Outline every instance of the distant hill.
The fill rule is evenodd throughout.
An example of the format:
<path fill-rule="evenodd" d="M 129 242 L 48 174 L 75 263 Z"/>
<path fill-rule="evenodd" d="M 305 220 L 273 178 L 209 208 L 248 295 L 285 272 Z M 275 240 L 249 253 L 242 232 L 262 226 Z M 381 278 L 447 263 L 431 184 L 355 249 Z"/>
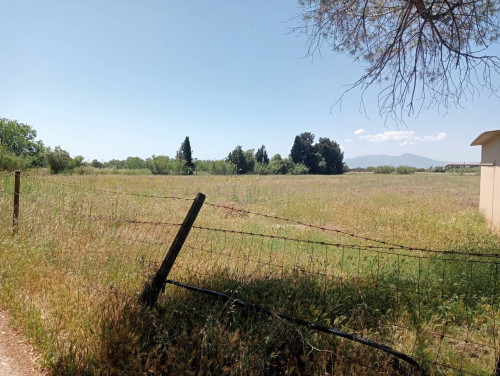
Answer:
<path fill-rule="evenodd" d="M 375 167 L 385 165 L 391 165 L 396 167 L 401 165 L 410 166 L 418 168 L 428 168 L 432 166 L 443 166 L 448 162 L 435 160 L 428 158 L 408 153 L 399 156 L 379 155 L 367 155 L 350 158 L 345 158 L 344 161 L 350 168 L 354 168 L 358 167 L 365 168 L 370 166 Z"/>

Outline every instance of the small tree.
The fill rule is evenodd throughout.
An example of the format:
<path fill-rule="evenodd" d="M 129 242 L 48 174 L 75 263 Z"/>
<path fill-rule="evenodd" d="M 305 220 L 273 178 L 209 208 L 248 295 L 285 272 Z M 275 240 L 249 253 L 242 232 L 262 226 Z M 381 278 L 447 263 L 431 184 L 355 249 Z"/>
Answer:
<path fill-rule="evenodd" d="M 69 163 L 69 168 L 72 169 L 83 167 L 85 164 L 84 159 L 86 159 L 82 156 L 81 155 L 71 158 L 71 159 Z"/>
<path fill-rule="evenodd" d="M 257 151 L 255 155 L 256 159 L 257 162 L 262 164 L 267 165 L 269 162 L 269 158 L 266 149 L 264 145 L 262 145 Z"/>
<path fill-rule="evenodd" d="M 103 168 L 103 166 L 104 166 L 102 162 L 101 162 L 96 159 L 95 159 L 91 161 L 90 165 L 95 168 Z"/>
<path fill-rule="evenodd" d="M 244 152 L 244 153 L 246 164 L 246 172 L 244 173 L 253 173 L 254 171 L 255 166 L 256 162 L 256 158 L 254 153 L 254 149 L 250 149 Z"/>
<path fill-rule="evenodd" d="M 341 174 L 344 172 L 343 159 L 343 153 L 340 148 L 337 142 L 333 141 L 328 138 L 320 138 L 318 143 L 315 145 L 315 149 L 320 156 L 321 154 L 322 161 L 324 161 L 324 174 Z"/>
<path fill-rule="evenodd" d="M 153 155 L 151 161 L 150 168 L 153 174 L 168 174 L 169 170 L 170 162 L 171 162 L 169 157 L 167 156 L 157 156 Z"/>
<path fill-rule="evenodd" d="M 247 158 L 246 158 L 241 146 L 238 145 L 232 152 L 231 151 L 226 159 L 226 161 L 227 161 L 231 163 L 235 166 L 236 166 L 236 173 L 240 174 L 244 174 L 248 172 Z"/>
<path fill-rule="evenodd" d="M 176 158 L 178 161 L 182 162 L 185 170 L 186 175 L 187 174 L 192 174 L 194 170 L 194 165 L 192 157 L 192 149 L 191 149 L 189 137 L 186 137 L 177 153 Z"/>
<path fill-rule="evenodd" d="M 124 168 L 127 169 L 142 169 L 146 168 L 146 166 L 145 162 L 142 158 L 138 157 L 128 157 L 125 162 L 124 164 Z"/>
<path fill-rule="evenodd" d="M 46 151 L 46 155 L 47 163 L 49 166 L 51 173 L 56 174 L 60 173 L 69 169 L 71 160 L 70 154 L 65 150 L 63 150 L 60 146 L 56 146 L 53 151 L 49 146 Z"/>
<path fill-rule="evenodd" d="M 310 173 L 315 174 L 341 174 L 344 172 L 343 165 L 343 155 L 338 144 L 328 138 L 321 138 L 317 144 L 314 144 L 315 135 L 309 132 L 304 132 L 295 137 L 294 143 L 291 150 L 290 157 L 295 164 L 301 164 L 305 165 Z"/>
<path fill-rule="evenodd" d="M 35 140 L 37 135 L 37 131 L 30 126 L 16 121 L 3 118 L 0 118 L 0 145 L 4 147 L 6 150 L 18 155 L 31 155 L 39 151 L 39 149 Z"/>

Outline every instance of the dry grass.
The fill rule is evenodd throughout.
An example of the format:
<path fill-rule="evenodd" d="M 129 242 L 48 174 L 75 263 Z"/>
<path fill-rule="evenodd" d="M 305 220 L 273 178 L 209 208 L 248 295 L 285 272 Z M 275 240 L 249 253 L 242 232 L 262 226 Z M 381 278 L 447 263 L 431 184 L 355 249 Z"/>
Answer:
<path fill-rule="evenodd" d="M 57 374 L 282 374 L 407 374 L 409 369 L 384 353 L 326 335 L 318 334 L 260 314 L 246 312 L 212 299 L 168 286 L 157 311 L 141 312 L 134 302 L 149 274 L 157 267 L 179 227 L 157 223 L 181 223 L 191 201 L 164 198 L 170 196 L 193 198 L 198 191 L 207 194 L 207 203 L 202 209 L 197 226 L 271 235 L 275 238 L 194 229 L 172 273 L 172 278 L 225 292 L 273 309 L 380 341 L 419 359 L 429 374 L 454 374 L 455 370 L 429 364 L 434 361 L 477 374 L 491 374 L 495 357 L 499 305 L 496 299 L 497 265 L 476 263 L 476 259 L 403 251 L 382 253 L 362 247 L 377 244 L 333 232 L 229 209 L 233 207 L 331 228 L 410 247 L 478 253 L 498 253 L 500 238 L 490 233 L 478 211 L 479 177 L 439 174 L 391 175 L 350 174 L 342 176 L 101 176 L 29 177 L 23 178 L 19 237 L 11 237 L 11 215 L 0 218 L 0 256 L 2 260 L 0 304 L 14 313 L 16 321 L 44 355 L 45 363 Z M 0 206 L 4 214 L 12 211 L 12 177 L 1 177 Z M 340 247 L 282 239 L 286 237 L 347 245 Z"/>

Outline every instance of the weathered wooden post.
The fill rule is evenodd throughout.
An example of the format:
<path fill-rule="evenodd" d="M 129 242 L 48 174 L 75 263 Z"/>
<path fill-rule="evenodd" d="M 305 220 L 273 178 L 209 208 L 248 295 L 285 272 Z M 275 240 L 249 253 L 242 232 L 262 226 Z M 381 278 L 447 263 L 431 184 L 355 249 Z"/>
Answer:
<path fill-rule="evenodd" d="M 17 170 L 15 172 L 14 197 L 13 218 L 13 235 L 16 235 L 18 231 L 19 215 L 19 210 L 20 188 L 20 183 L 21 171 Z"/>
<path fill-rule="evenodd" d="M 202 193 L 198 193 L 187 215 L 169 249 L 165 258 L 156 274 L 151 281 L 146 284 L 140 298 L 140 302 L 147 307 L 153 307 L 156 303 L 160 292 L 164 286 L 169 273 L 186 239 L 203 204 L 206 196 Z"/>

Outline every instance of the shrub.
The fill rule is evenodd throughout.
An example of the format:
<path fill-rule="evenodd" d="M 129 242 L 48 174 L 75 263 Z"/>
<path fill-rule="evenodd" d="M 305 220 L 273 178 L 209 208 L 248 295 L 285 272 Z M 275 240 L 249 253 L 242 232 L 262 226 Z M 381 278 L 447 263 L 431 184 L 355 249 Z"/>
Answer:
<path fill-rule="evenodd" d="M 396 169 L 395 168 L 394 166 L 385 165 L 383 166 L 379 166 L 374 168 L 373 171 L 376 174 L 390 174 L 394 173 Z"/>
<path fill-rule="evenodd" d="M 309 168 L 303 164 L 299 164 L 293 164 L 293 166 L 291 170 L 290 169 L 290 174 L 295 175 L 304 175 L 309 173 Z"/>
<path fill-rule="evenodd" d="M 413 174 L 416 172 L 416 168 L 411 166 L 400 166 L 396 168 L 396 173 L 399 174 Z"/>
<path fill-rule="evenodd" d="M 53 151 L 49 148 L 47 149 L 46 156 L 47 162 L 49 166 L 51 172 L 55 174 L 62 172 L 69 169 L 71 160 L 70 154 L 59 146 L 56 146 Z"/>
<path fill-rule="evenodd" d="M 0 146 L 0 170 L 12 171 L 20 169 L 24 169 L 26 166 L 26 161 L 23 157 L 15 155 L 15 154 L 7 150 L 4 147 Z"/>

